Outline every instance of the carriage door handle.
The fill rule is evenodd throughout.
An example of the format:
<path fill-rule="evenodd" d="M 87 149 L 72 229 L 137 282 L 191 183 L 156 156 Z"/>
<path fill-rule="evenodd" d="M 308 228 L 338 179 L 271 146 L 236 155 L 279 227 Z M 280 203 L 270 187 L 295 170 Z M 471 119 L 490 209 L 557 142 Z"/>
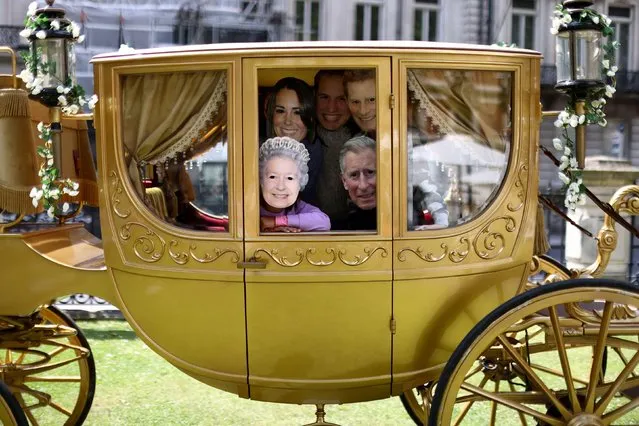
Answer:
<path fill-rule="evenodd" d="M 240 269 L 265 269 L 266 267 L 266 262 L 257 260 L 256 261 L 255 257 L 251 257 L 248 261 L 240 262 L 237 263 L 237 268 Z"/>

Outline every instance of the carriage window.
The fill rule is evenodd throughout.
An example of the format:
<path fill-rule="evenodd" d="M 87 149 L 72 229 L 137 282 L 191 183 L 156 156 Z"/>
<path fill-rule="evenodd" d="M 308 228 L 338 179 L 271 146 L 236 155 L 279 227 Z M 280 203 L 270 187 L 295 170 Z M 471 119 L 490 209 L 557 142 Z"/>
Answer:
<path fill-rule="evenodd" d="M 259 165 L 261 205 L 260 216 L 260 228 L 262 232 L 354 231 L 373 231 L 377 229 L 377 209 L 376 176 L 377 152 L 375 137 L 377 125 L 376 74 L 375 69 L 263 69 L 258 72 L 261 111 Z"/>
<path fill-rule="evenodd" d="M 227 116 L 227 84 L 226 71 L 203 71 L 130 75 L 122 78 L 122 115 L 125 158 L 132 184 L 149 209 L 166 221 L 180 227 L 207 231 L 228 232 L 228 184 L 227 155 L 228 139 Z"/>
<path fill-rule="evenodd" d="M 408 230 L 420 230 L 456 226 L 471 220 L 482 212 L 496 195 L 507 167 L 511 138 L 511 77 L 509 73 L 486 71 L 453 71 L 429 69 L 409 69 L 407 73 L 408 91 L 407 104 L 408 206 Z"/>

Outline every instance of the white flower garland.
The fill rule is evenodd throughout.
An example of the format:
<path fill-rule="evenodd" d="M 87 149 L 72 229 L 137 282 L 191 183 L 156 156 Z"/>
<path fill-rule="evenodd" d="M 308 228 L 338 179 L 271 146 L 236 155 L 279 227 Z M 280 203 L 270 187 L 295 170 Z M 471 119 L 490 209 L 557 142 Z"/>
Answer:
<path fill-rule="evenodd" d="M 617 66 L 612 65 L 615 55 L 615 50 L 619 48 L 620 44 L 614 40 L 614 29 L 610 26 L 611 21 L 607 16 L 590 9 L 584 9 L 579 16 L 579 22 L 589 22 L 602 27 L 602 35 L 607 37 L 607 42 L 604 46 L 604 58 L 601 64 L 606 76 L 610 78 L 610 83 L 603 88 L 589 92 L 585 100 L 584 115 L 576 115 L 574 100 L 569 101 L 553 125 L 562 129 L 561 138 L 553 138 L 553 146 L 561 152 L 559 177 L 565 185 L 566 195 L 564 205 L 573 212 L 577 205 L 582 205 L 586 203 L 585 189 L 583 185 L 582 172 L 578 167 L 575 149 L 575 141 L 570 138 L 568 130 L 582 124 L 597 124 L 603 127 L 607 125 L 604 110 L 606 103 L 606 97 L 611 99 L 616 90 L 616 84 L 615 75 L 617 71 Z M 550 33 L 557 35 L 560 28 L 572 22 L 572 17 L 562 4 L 557 4 L 553 16 Z"/>
<path fill-rule="evenodd" d="M 58 217 L 68 212 L 70 207 L 68 202 L 64 202 L 61 208 L 58 202 L 62 195 L 66 194 L 73 198 L 78 195 L 79 184 L 69 179 L 59 179 L 59 173 L 58 169 L 54 167 L 54 161 L 52 147 L 51 127 L 41 122 L 36 126 L 39 132 L 39 138 L 44 140 L 44 145 L 37 147 L 37 154 L 44 159 L 38 173 L 41 180 L 41 188 L 33 187 L 30 193 L 34 207 L 37 207 L 41 201 L 49 217 Z"/>
<path fill-rule="evenodd" d="M 37 2 L 35 1 L 29 4 L 24 22 L 25 28 L 19 32 L 21 36 L 27 39 L 34 34 L 39 39 L 45 39 L 47 35 L 46 29 L 57 30 L 65 30 L 72 33 L 72 43 L 82 43 L 85 36 L 80 34 L 80 26 L 71 20 L 62 28 L 62 22 L 58 19 L 51 20 L 43 14 L 36 16 Z M 84 89 L 79 84 L 73 83 L 70 79 L 57 87 L 58 97 L 58 105 L 63 113 L 69 115 L 79 114 L 86 104 L 93 111 L 98 100 L 96 94 L 86 99 Z M 37 95 L 42 92 L 44 79 L 49 73 L 48 68 L 49 64 L 42 63 L 41 52 L 36 52 L 35 62 L 31 54 L 28 52 L 22 55 L 27 67 L 19 75 L 31 95 Z M 37 76 L 32 72 L 37 69 Z"/>

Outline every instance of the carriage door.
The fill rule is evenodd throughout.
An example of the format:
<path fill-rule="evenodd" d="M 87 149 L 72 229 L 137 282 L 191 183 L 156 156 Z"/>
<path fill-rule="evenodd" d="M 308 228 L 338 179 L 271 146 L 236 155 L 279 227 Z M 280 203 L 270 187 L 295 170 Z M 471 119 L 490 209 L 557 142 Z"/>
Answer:
<path fill-rule="evenodd" d="M 243 108 L 245 263 L 248 360 L 251 399 L 271 400 L 289 399 L 291 394 L 300 395 L 300 403 L 329 397 L 333 401 L 346 402 L 353 396 L 382 397 L 390 392 L 392 264 L 391 177 L 390 57 L 316 57 L 266 58 L 245 59 L 243 63 Z M 328 111 L 322 110 L 317 121 L 329 127 L 349 116 L 350 106 L 357 111 L 339 131 L 360 134 L 364 129 L 370 137 L 360 139 L 347 165 L 352 171 L 346 182 L 340 173 L 339 148 L 350 136 L 313 128 L 313 87 L 315 75 L 320 71 L 344 70 L 359 81 L 351 87 L 354 100 L 351 105 L 343 98 Z M 263 181 L 258 174 L 260 147 L 272 136 L 289 136 L 303 141 L 309 153 L 309 182 L 293 205 L 284 208 L 265 181 L 287 171 L 286 164 L 299 173 L 299 161 L 279 161 L 288 155 L 264 150 Z M 340 137 L 338 149 L 328 147 L 336 141 L 330 137 Z M 271 219 L 278 215 L 287 215 L 286 222 Z M 262 226 L 260 216 L 270 216 Z M 347 117 L 339 117 L 346 107 Z M 297 145 L 283 147 L 295 150 Z"/>

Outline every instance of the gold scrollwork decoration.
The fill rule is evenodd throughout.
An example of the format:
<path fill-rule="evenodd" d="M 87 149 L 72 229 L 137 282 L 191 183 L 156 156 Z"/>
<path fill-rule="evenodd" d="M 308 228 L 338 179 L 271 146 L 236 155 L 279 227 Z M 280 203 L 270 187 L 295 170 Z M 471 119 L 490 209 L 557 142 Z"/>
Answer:
<path fill-rule="evenodd" d="M 305 260 L 311 265 L 320 267 L 332 265 L 338 259 L 344 264 L 350 266 L 359 266 L 366 262 L 379 250 L 382 257 L 386 257 L 388 254 L 386 249 L 382 247 L 368 248 L 364 248 L 364 255 L 356 255 L 351 259 L 347 258 L 345 249 L 337 250 L 333 248 L 328 248 L 324 251 L 331 256 L 328 260 L 316 259 L 313 258 L 317 252 L 316 248 L 309 248 L 305 250 L 299 249 L 295 251 L 296 259 L 290 260 L 285 256 L 280 256 L 278 249 L 256 249 L 253 256 L 257 260 L 261 259 L 260 253 L 264 253 L 279 265 L 285 267 L 294 267 L 299 265 Z"/>
<path fill-rule="evenodd" d="M 519 168 L 517 175 L 517 179 L 515 183 L 516 195 L 519 200 L 519 204 L 515 206 L 509 202 L 507 205 L 508 211 L 515 212 L 519 210 L 523 207 L 525 200 L 525 188 L 523 183 L 524 181 L 523 175 L 528 171 L 528 167 L 523 163 Z"/>
<path fill-rule="evenodd" d="M 566 311 L 570 316 L 579 320 L 585 323 L 594 324 L 601 324 L 602 315 L 603 311 L 584 307 L 577 303 L 570 303 L 565 305 Z M 613 303 L 611 316 L 611 320 L 621 322 L 630 321 L 635 325 L 637 321 L 632 321 L 637 319 L 638 311 L 625 304 Z"/>
<path fill-rule="evenodd" d="M 203 263 L 209 263 L 215 261 L 221 257 L 226 254 L 232 254 L 231 261 L 233 263 L 239 262 L 240 257 L 238 252 L 236 250 L 215 248 L 212 255 L 206 251 L 203 256 L 199 256 L 194 252 L 197 250 L 197 246 L 195 244 L 191 244 L 189 248 L 189 253 L 192 258 L 198 262 Z"/>
<path fill-rule="evenodd" d="M 506 240 L 503 234 L 497 231 L 491 231 L 490 227 L 498 221 L 505 221 L 505 225 L 504 228 L 506 232 L 513 232 L 516 228 L 516 221 L 510 216 L 501 216 L 492 220 L 480 230 L 473 240 L 473 246 L 478 256 L 483 259 L 492 259 L 498 256 L 505 248 Z"/>
<path fill-rule="evenodd" d="M 123 218 L 127 218 L 131 214 L 131 210 L 121 211 L 120 212 L 119 205 L 121 202 L 120 197 L 123 191 L 122 190 L 121 183 L 116 172 L 112 170 L 109 174 L 111 178 L 112 193 L 111 200 L 112 210 L 118 217 Z"/>
<path fill-rule="evenodd" d="M 436 256 L 431 252 L 424 254 L 424 250 L 421 246 L 416 249 L 409 247 L 404 248 L 398 252 L 398 260 L 403 262 L 406 261 L 406 252 L 412 253 L 421 259 L 428 262 L 437 262 L 445 258 L 448 251 L 448 246 L 443 242 L 440 247 L 443 249 L 443 254 Z"/>
<path fill-rule="evenodd" d="M 304 252 L 300 250 L 296 250 L 296 254 L 298 258 L 291 262 L 286 256 L 278 256 L 279 252 L 277 249 L 272 249 L 268 250 L 259 248 L 260 249 L 255 250 L 253 257 L 257 260 L 261 259 L 260 253 L 264 253 L 268 256 L 279 265 L 285 267 L 293 267 L 297 266 L 302 263 L 305 257 Z"/>
<path fill-rule="evenodd" d="M 439 255 L 435 255 L 431 252 L 424 254 L 424 251 L 422 247 L 415 249 L 408 247 L 399 251 L 398 256 L 398 261 L 406 261 L 406 257 L 405 253 L 408 252 L 412 253 L 424 261 L 431 262 L 438 262 L 447 257 L 452 263 L 460 263 L 466 258 L 470 250 L 470 240 L 466 237 L 460 237 L 458 246 L 451 251 L 446 243 L 442 243 L 440 246 L 444 251 Z"/>
<path fill-rule="evenodd" d="M 148 263 L 154 263 L 160 260 L 163 256 L 166 245 L 165 241 L 161 237 L 146 226 L 137 222 L 130 222 L 121 227 L 119 235 L 123 242 L 133 238 L 134 253 L 142 260 Z M 144 233 L 134 238 L 134 237 L 132 229 L 136 227 L 142 228 Z"/>
<path fill-rule="evenodd" d="M 372 249 L 367 247 L 364 250 L 365 256 L 357 255 L 354 256 L 353 260 L 350 260 L 345 257 L 346 250 L 340 249 L 337 253 L 339 260 L 346 265 L 351 266 L 357 266 L 361 265 L 366 262 L 371 258 L 373 254 L 379 250 L 381 251 L 381 257 L 386 257 L 388 254 L 386 249 L 378 246 Z"/>
<path fill-rule="evenodd" d="M 337 255 L 335 249 L 331 248 L 326 248 L 326 252 L 333 257 L 329 260 L 313 260 L 310 256 L 316 253 L 316 248 L 308 248 L 305 254 L 306 259 L 311 265 L 318 266 L 328 266 L 333 264 L 337 260 Z"/>
<path fill-rule="evenodd" d="M 189 257 L 187 253 L 183 251 L 179 252 L 175 252 L 170 248 L 172 247 L 176 247 L 179 243 L 175 240 L 170 240 L 169 245 L 168 252 L 172 260 L 176 263 L 180 265 L 184 265 L 185 264 L 189 261 Z"/>
<path fill-rule="evenodd" d="M 459 263 L 465 259 L 469 253 L 470 249 L 470 240 L 466 237 L 462 237 L 459 241 L 460 243 L 455 249 L 450 252 L 448 256 L 450 260 L 454 263 Z"/>

